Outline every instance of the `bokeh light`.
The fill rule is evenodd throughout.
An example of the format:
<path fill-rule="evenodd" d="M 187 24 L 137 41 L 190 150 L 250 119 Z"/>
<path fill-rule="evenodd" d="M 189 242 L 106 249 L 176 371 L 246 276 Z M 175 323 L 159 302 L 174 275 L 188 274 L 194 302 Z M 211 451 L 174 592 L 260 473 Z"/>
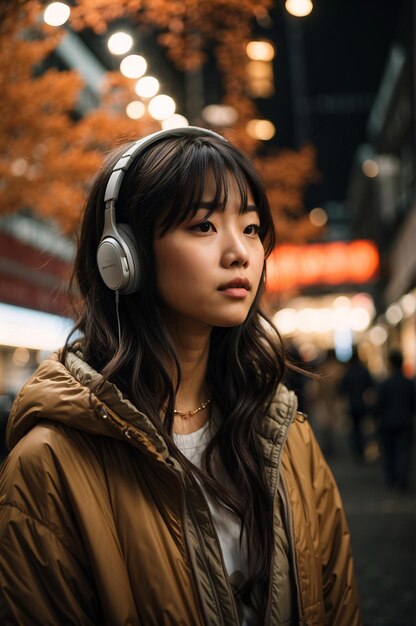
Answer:
<path fill-rule="evenodd" d="M 387 331 L 385 327 L 381 325 L 376 325 L 370 329 L 369 334 L 369 339 L 372 344 L 376 346 L 381 346 L 387 341 L 388 335 Z"/>
<path fill-rule="evenodd" d="M 53 2 L 48 5 L 45 9 L 43 16 L 44 22 L 49 25 L 57 27 L 62 25 L 68 21 L 70 14 L 70 8 L 67 4 L 60 2 Z"/>
<path fill-rule="evenodd" d="M 265 141 L 270 140 L 275 134 L 276 130 L 274 125 L 270 121 L 262 119 L 254 119 L 249 121 L 246 127 L 247 133 L 253 138 Z"/>
<path fill-rule="evenodd" d="M 177 128 L 181 128 L 189 126 L 189 120 L 184 116 L 179 114 L 175 114 L 161 121 L 162 129 L 167 130 Z"/>
<path fill-rule="evenodd" d="M 28 349 L 24 347 L 17 347 L 14 351 L 12 358 L 13 362 L 16 366 L 22 366 L 26 365 L 29 361 L 30 357 L 30 353 Z"/>
<path fill-rule="evenodd" d="M 416 298 L 414 294 L 410 293 L 409 294 L 405 294 L 400 300 L 400 304 L 406 316 L 410 316 L 416 313 Z"/>
<path fill-rule="evenodd" d="M 375 161 L 371 159 L 366 159 L 362 164 L 362 170 L 365 175 L 366 176 L 370 178 L 376 177 L 378 175 L 379 171 L 379 167 L 376 161 Z"/>
<path fill-rule="evenodd" d="M 26 159 L 20 157 L 12 161 L 10 168 L 13 175 L 17 177 L 19 176 L 23 176 L 27 172 L 29 165 Z"/>
<path fill-rule="evenodd" d="M 160 121 L 164 119 L 168 118 L 174 114 L 176 109 L 176 104 L 174 100 L 169 96 L 162 94 L 154 97 L 150 100 L 148 106 L 148 110 L 150 115 L 155 119 Z"/>
<path fill-rule="evenodd" d="M 304 17 L 308 15 L 312 12 L 313 8 L 313 4 L 311 0 L 286 0 L 285 7 L 288 12 L 292 15 L 298 17 Z"/>
<path fill-rule="evenodd" d="M 145 98 L 151 98 L 156 95 L 159 89 L 159 81 L 155 77 L 149 76 L 144 76 L 138 80 L 135 86 L 135 91 L 138 96 Z"/>
<path fill-rule="evenodd" d="M 123 75 L 128 78 L 137 79 L 143 76 L 147 69 L 147 63 L 143 56 L 137 55 L 129 55 L 122 60 L 120 64 L 120 70 Z"/>
<path fill-rule="evenodd" d="M 402 310 L 398 304 L 391 304 L 387 309 L 385 315 L 386 318 L 389 323 L 390 324 L 394 326 L 398 324 L 402 319 L 403 318 L 403 314 Z"/>
<path fill-rule="evenodd" d="M 356 307 L 351 310 L 350 315 L 350 326 L 352 331 L 358 332 L 362 332 L 366 330 L 370 324 L 371 318 L 369 311 L 363 307 Z"/>
<path fill-rule="evenodd" d="M 310 211 L 309 215 L 309 219 L 312 224 L 317 227 L 322 227 L 327 223 L 328 219 L 327 212 L 326 214 L 325 210 L 319 207 L 315 207 Z"/>
<path fill-rule="evenodd" d="M 139 119 L 144 116 L 145 112 L 146 112 L 146 108 L 143 102 L 139 101 L 131 101 L 126 107 L 126 112 L 127 116 L 131 119 Z"/>
<path fill-rule="evenodd" d="M 281 334 L 286 335 L 290 335 L 294 333 L 297 329 L 297 311 L 290 308 L 286 308 L 279 311 L 275 314 L 273 318 L 273 322 L 276 326 Z"/>
<path fill-rule="evenodd" d="M 275 51 L 273 46 L 271 42 L 265 41 L 252 41 L 247 44 L 246 50 L 247 56 L 251 59 L 255 61 L 271 61 L 275 55 Z"/>
<path fill-rule="evenodd" d="M 126 53 L 132 48 L 133 44 L 133 38 L 127 33 L 119 31 L 113 34 L 109 37 L 107 45 L 111 53 L 117 55 L 121 55 Z"/>
<path fill-rule="evenodd" d="M 238 113 L 235 108 L 229 105 L 223 105 L 214 104 L 208 105 L 202 110 L 202 116 L 205 121 L 209 124 L 213 126 L 228 127 L 233 125 L 238 119 Z"/>

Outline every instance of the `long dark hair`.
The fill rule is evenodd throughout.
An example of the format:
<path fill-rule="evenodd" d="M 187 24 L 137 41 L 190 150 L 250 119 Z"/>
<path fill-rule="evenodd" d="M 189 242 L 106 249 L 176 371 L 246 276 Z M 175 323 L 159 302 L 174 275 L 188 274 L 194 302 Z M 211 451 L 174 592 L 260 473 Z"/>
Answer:
<path fill-rule="evenodd" d="M 198 474 L 209 492 L 225 507 L 233 511 L 240 519 L 247 538 L 250 576 L 240 593 L 244 600 L 253 605 L 253 589 L 260 587 L 264 604 L 274 545 L 272 501 L 256 432 L 285 370 L 284 351 L 277 331 L 260 310 L 259 303 L 264 285 L 264 273 L 258 292 L 244 323 L 234 328 L 214 328 L 212 333 L 207 376 L 214 406 L 221 418 L 218 429 L 206 451 L 206 471 L 197 471 L 181 454 L 173 442 L 172 433 L 176 390 L 172 382 L 172 365 L 180 382 L 179 360 L 161 314 L 156 284 L 153 241 L 176 227 L 196 211 L 200 205 L 208 175 L 213 175 L 216 185 L 215 207 L 223 211 L 227 202 L 229 174 L 236 180 L 241 196 L 241 212 L 246 207 L 249 188 L 260 216 L 261 235 L 266 257 L 275 245 L 274 227 L 265 190 L 250 160 L 229 142 L 209 136 L 191 137 L 167 137 L 148 147 L 127 171 L 116 206 L 117 222 L 131 225 L 136 240 L 143 271 L 142 285 L 138 293 L 120 296 L 121 337 L 119 341 L 114 295 L 103 283 L 97 268 L 96 253 L 104 222 L 104 191 L 113 166 L 121 154 L 112 155 L 96 179 L 86 204 L 75 265 L 74 275 L 83 299 L 83 306 L 75 328 L 83 334 L 84 359 L 95 369 L 121 389 L 137 407 L 151 419 L 163 435 L 171 454 L 185 466 Z M 213 451 L 217 450 L 222 462 L 238 491 L 238 498 L 214 480 Z M 61 358 L 71 346 L 68 341 Z"/>

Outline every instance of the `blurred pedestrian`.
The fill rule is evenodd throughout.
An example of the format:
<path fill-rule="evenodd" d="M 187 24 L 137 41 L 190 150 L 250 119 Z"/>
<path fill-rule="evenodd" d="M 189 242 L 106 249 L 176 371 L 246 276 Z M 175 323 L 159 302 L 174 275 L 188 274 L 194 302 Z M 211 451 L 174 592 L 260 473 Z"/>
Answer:
<path fill-rule="evenodd" d="M 401 352 L 397 350 L 392 350 L 387 357 L 390 369 L 390 374 L 378 387 L 375 413 L 378 419 L 379 434 L 385 483 L 389 486 L 397 486 L 404 489 L 409 486 L 409 479 L 413 438 L 413 422 L 416 409 L 416 394 L 415 381 L 405 377 L 402 371 L 403 359 Z"/>
<path fill-rule="evenodd" d="M 347 364 L 347 368 L 340 384 L 340 392 L 346 397 L 347 403 L 347 409 L 351 426 L 350 437 L 352 452 L 355 459 L 361 463 L 364 459 L 364 437 L 362 427 L 363 420 L 366 415 L 370 413 L 373 400 L 372 391 L 374 394 L 375 384 L 367 368 L 361 361 L 356 347 L 354 347 L 351 358 Z"/>
<path fill-rule="evenodd" d="M 359 626 L 360 620 L 348 529 L 339 493 L 306 419 L 298 413 L 296 395 L 281 384 L 286 365 L 280 336 L 259 309 L 265 281 L 265 259 L 274 246 L 274 223 L 264 188 L 249 159 L 222 137 L 204 129 L 189 127 L 155 133 L 112 155 L 95 182 L 85 207 L 75 268 L 77 284 L 85 302 L 76 326 L 83 339 L 67 342 L 62 352 L 44 361 L 20 394 L 9 421 L 8 440 L 11 450 L 2 467 L 0 483 L 0 624 L 173 626 L 291 624 Z"/>
<path fill-rule="evenodd" d="M 317 380 L 317 388 L 315 392 L 314 413 L 316 428 L 319 432 L 318 441 L 320 441 L 321 447 L 324 454 L 327 458 L 333 457 L 336 453 L 335 432 L 337 424 L 337 419 L 341 412 L 341 401 L 339 389 L 341 381 L 345 371 L 344 365 L 337 359 L 335 350 L 329 348 L 317 369 L 320 376 Z"/>

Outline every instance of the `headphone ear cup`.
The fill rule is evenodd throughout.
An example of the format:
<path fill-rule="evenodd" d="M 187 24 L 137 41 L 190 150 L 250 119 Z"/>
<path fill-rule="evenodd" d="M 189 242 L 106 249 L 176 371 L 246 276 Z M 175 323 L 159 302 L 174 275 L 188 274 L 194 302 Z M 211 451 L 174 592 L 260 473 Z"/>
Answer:
<path fill-rule="evenodd" d="M 137 244 L 131 227 L 127 224 L 120 223 L 122 224 L 117 224 L 117 229 L 121 240 L 120 242 L 126 255 L 129 271 L 129 276 L 128 281 L 125 287 L 121 289 L 120 293 L 125 295 L 137 292 L 140 288 L 142 271 Z"/>
<path fill-rule="evenodd" d="M 165 130 L 158 131 L 135 142 L 129 149 L 125 151 L 115 164 L 110 174 L 104 193 L 104 201 L 105 207 L 103 232 L 97 248 L 96 257 L 98 271 L 104 283 L 109 289 L 125 295 L 135 293 L 140 289 L 142 274 L 142 264 L 140 260 L 140 248 L 129 225 L 125 224 L 117 224 L 115 207 L 118 199 L 122 182 L 126 172 L 134 160 L 138 159 L 143 150 L 161 138 L 168 137 L 188 137 L 209 136 L 225 141 L 218 133 L 202 128 L 189 126 L 181 129 Z"/>
<path fill-rule="evenodd" d="M 141 277 L 141 266 L 137 247 L 132 230 L 127 224 L 120 224 L 111 233 L 102 238 L 97 249 L 97 263 L 99 272 L 103 281 L 110 290 L 118 291 L 122 294 L 130 294 L 138 291 L 140 287 Z"/>

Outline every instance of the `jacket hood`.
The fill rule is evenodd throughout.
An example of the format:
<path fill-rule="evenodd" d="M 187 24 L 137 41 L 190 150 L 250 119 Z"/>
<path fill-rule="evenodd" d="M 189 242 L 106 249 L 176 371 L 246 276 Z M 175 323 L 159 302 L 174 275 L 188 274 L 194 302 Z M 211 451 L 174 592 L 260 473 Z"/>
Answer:
<path fill-rule="evenodd" d="M 121 392 L 115 385 L 107 381 L 83 360 L 81 350 L 76 345 L 72 351 L 68 352 L 64 364 L 59 360 L 59 355 L 55 354 L 43 362 L 22 389 L 13 406 L 8 422 L 6 437 L 7 444 L 10 450 L 38 423 L 45 420 L 54 422 L 95 435 L 109 436 L 119 439 L 131 439 L 131 432 L 137 445 L 144 446 L 152 455 L 166 459 L 170 454 L 165 440 L 160 432 L 147 416 L 139 411 Z M 269 461 L 275 444 L 283 442 L 288 427 L 294 418 L 296 410 L 296 399 L 294 393 L 279 385 L 274 398 L 258 431 L 265 459 Z"/>
<path fill-rule="evenodd" d="M 75 348 L 73 352 L 68 352 L 64 364 L 59 359 L 59 354 L 53 355 L 44 361 L 24 386 L 15 401 L 8 422 L 6 439 L 9 449 L 13 448 L 23 436 L 41 420 L 51 421 L 95 435 L 100 435 L 124 439 L 129 426 L 138 428 L 140 443 L 165 457 L 168 453 L 165 441 L 146 415 L 138 411 L 120 391 L 115 385 L 107 381 L 82 359 L 82 353 Z"/>

